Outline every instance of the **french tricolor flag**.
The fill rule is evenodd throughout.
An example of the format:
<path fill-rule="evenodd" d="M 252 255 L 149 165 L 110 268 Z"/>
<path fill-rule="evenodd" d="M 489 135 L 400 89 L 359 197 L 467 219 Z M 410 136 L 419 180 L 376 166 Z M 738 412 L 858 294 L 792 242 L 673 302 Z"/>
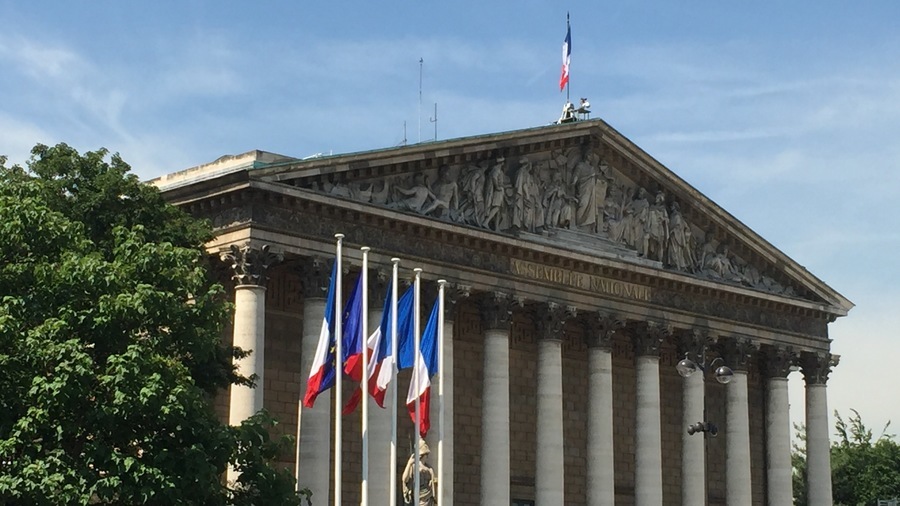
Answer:
<path fill-rule="evenodd" d="M 392 379 L 392 369 L 398 354 L 392 348 L 391 322 L 394 309 L 391 306 L 391 297 L 387 297 L 380 327 L 376 332 L 378 336 L 378 341 L 376 347 L 371 345 L 374 351 L 374 358 L 370 364 L 369 389 L 377 404 L 383 408 L 385 394 Z M 409 358 L 407 368 L 412 366 L 412 352 L 414 328 L 413 312 L 414 302 L 414 287 L 410 286 L 397 301 L 397 345 L 399 350 L 409 349 L 408 354 Z M 398 363 L 398 369 L 404 368 L 402 358 Z"/>
<path fill-rule="evenodd" d="M 416 420 L 415 400 L 419 398 L 419 432 L 421 437 L 425 437 L 430 427 L 430 403 L 431 383 L 430 378 L 438 371 L 438 332 L 440 305 L 439 301 L 435 301 L 433 308 L 420 342 L 419 355 L 415 361 L 413 373 L 410 384 L 407 400 L 407 406 L 414 424 Z"/>
<path fill-rule="evenodd" d="M 567 34 L 562 47 L 562 67 L 559 85 L 561 92 L 569 82 L 569 73 L 571 49 L 571 30 L 570 28 L 567 13 Z"/>
<path fill-rule="evenodd" d="M 326 307 L 319 339 L 314 357 L 307 384 L 307 389 L 303 401 L 303 405 L 308 408 L 312 408 L 318 395 L 333 386 L 335 381 L 335 286 L 337 271 L 337 262 L 334 263 L 327 292 Z"/>

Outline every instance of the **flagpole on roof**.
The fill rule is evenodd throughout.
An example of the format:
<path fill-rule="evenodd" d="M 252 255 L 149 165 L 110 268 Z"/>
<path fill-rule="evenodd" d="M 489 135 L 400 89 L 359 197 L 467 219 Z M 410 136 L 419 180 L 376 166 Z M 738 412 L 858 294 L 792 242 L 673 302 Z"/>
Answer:
<path fill-rule="evenodd" d="M 414 402 L 415 423 L 414 456 L 414 489 L 415 499 L 417 502 L 419 496 L 421 483 L 420 470 L 420 454 L 419 450 L 420 438 L 420 390 L 418 368 L 418 364 L 421 359 L 420 342 L 420 307 L 421 268 L 415 268 L 414 315 L 414 350 L 413 373 L 412 379 L 416 395 Z"/>
<path fill-rule="evenodd" d="M 444 301 L 446 280 L 438 280 L 439 287 L 438 298 L 439 309 L 438 320 L 438 341 L 437 345 L 439 382 L 438 387 L 439 417 L 438 454 L 437 502 L 443 501 L 444 479 L 444 437 L 445 417 L 444 394 L 445 374 L 444 367 L 445 363 L 444 356 Z"/>
<path fill-rule="evenodd" d="M 571 47 L 570 24 L 570 18 L 568 10 L 567 13 L 567 33 L 569 41 L 568 40 L 569 46 L 569 52 L 571 52 Z M 569 86 L 570 78 L 570 72 L 568 72 L 566 87 L 567 99 L 567 103 L 570 102 Z"/>
<path fill-rule="evenodd" d="M 335 235 L 336 241 L 335 305 L 335 430 L 334 479 L 334 506 L 342 506 L 342 480 L 341 476 L 342 460 L 342 418 L 341 413 L 343 405 L 342 398 L 343 355 L 342 346 L 342 324 L 343 312 L 342 289 L 342 240 L 345 236 L 339 233 Z"/>
<path fill-rule="evenodd" d="M 360 388 L 362 392 L 362 473 L 361 506 L 368 506 L 368 437 L 368 352 L 368 265 L 368 253 L 371 249 L 366 246 L 361 248 L 362 254 L 362 293 L 361 326 L 361 336 L 362 358 L 361 362 L 362 376 L 360 382 Z"/>
<path fill-rule="evenodd" d="M 391 426 L 390 469 L 390 506 L 396 506 L 397 487 L 397 383 L 398 361 L 399 357 L 397 332 L 398 292 L 398 282 L 399 258 L 392 258 L 393 267 L 392 274 L 391 313 L 391 351 L 393 355 L 391 377 Z"/>

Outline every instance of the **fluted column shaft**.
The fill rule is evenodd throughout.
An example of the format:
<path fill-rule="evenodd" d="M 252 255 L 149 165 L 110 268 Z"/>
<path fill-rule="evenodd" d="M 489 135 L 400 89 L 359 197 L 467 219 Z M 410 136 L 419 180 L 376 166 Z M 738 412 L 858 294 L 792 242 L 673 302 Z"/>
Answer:
<path fill-rule="evenodd" d="M 238 425 L 263 408 L 264 394 L 265 304 L 265 287 L 257 285 L 238 285 L 235 289 L 233 345 L 250 352 L 249 356 L 235 360 L 239 374 L 248 377 L 256 375 L 256 387 L 252 388 L 240 385 L 233 385 L 231 389 L 229 419 L 230 425 Z"/>
<path fill-rule="evenodd" d="M 768 506 L 791 506 L 793 502 L 789 408 L 788 381 L 787 377 L 772 377 L 767 380 L 767 394 L 768 398 L 767 407 L 766 434 L 768 501 Z"/>
<path fill-rule="evenodd" d="M 750 506 L 752 498 L 751 491 L 751 472 L 749 420 L 747 371 L 735 370 L 732 381 L 727 385 L 726 420 L 726 503 L 730 506 Z"/>
<path fill-rule="evenodd" d="M 587 503 L 592 506 L 614 506 L 615 501 L 614 479 L 613 412 L 612 365 L 611 349 L 594 347 L 589 350 L 589 394 L 587 458 Z"/>
<path fill-rule="evenodd" d="M 563 404 L 562 393 L 562 371 L 561 342 L 553 339 L 540 339 L 538 346 L 537 392 L 536 463 L 536 504 L 564 504 Z"/>
<path fill-rule="evenodd" d="M 826 384 L 806 384 L 807 471 L 808 503 L 811 506 L 831 506 L 833 503 L 830 458 L 830 446 L 828 434 L 828 414 L 826 388 Z"/>
<path fill-rule="evenodd" d="M 332 403 L 330 391 L 318 396 L 314 408 L 301 407 L 301 428 L 299 436 L 299 460 L 297 472 L 299 488 L 309 488 L 313 496 L 327 504 L 330 491 L 331 427 Z M 326 305 L 326 299 L 306 297 L 303 304 L 303 324 L 302 329 L 300 371 L 302 376 L 300 399 L 301 405 L 307 389 L 306 379 L 309 375 L 319 339 Z"/>
<path fill-rule="evenodd" d="M 705 386 L 703 372 L 698 371 L 683 380 L 683 394 L 682 469 L 682 505 L 706 505 L 706 464 L 705 433 L 688 434 L 687 427 L 698 422 L 706 422 L 704 404 Z"/>
<path fill-rule="evenodd" d="M 481 505 L 498 505 L 510 503 L 510 454 L 509 421 L 510 392 L 509 387 L 509 329 L 489 329 L 484 332 L 484 372 L 482 408 L 481 481 Z"/>
<path fill-rule="evenodd" d="M 635 332 L 636 400 L 635 467 L 635 506 L 661 506 L 663 501 L 660 387 L 659 348 L 664 336 L 664 330 L 658 324 L 643 324 Z"/>
<path fill-rule="evenodd" d="M 637 383 L 636 388 L 636 414 L 637 424 L 635 438 L 635 506 L 662 506 L 662 474 L 659 364 L 659 356 L 638 356 L 636 360 Z"/>

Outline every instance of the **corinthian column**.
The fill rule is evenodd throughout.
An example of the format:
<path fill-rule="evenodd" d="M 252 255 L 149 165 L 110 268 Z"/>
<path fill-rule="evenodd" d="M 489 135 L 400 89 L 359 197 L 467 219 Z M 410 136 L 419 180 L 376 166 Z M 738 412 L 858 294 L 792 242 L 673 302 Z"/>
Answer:
<path fill-rule="evenodd" d="M 655 322 L 642 322 L 632 327 L 633 340 L 635 355 L 637 381 L 636 386 L 636 421 L 635 446 L 635 506 L 661 506 L 663 502 L 662 487 L 662 462 L 659 358 L 660 346 L 668 329 Z"/>
<path fill-rule="evenodd" d="M 247 377 L 255 377 L 255 387 L 232 385 L 230 399 L 229 424 L 238 425 L 263 408 L 264 394 L 265 305 L 265 284 L 268 279 L 266 272 L 269 266 L 281 260 L 283 255 L 269 252 L 269 246 L 255 247 L 248 244 L 242 246 L 232 245 L 230 249 L 221 253 L 220 258 L 231 265 L 234 272 L 233 278 L 236 283 L 235 290 L 235 303 L 233 326 L 233 345 L 249 352 L 248 356 L 234 361 L 239 373 Z"/>
<path fill-rule="evenodd" d="M 481 505 L 503 505 L 510 504 L 510 466 L 509 411 L 510 401 L 509 378 L 509 337 L 511 318 L 511 299 L 506 293 L 494 292 L 484 296 L 480 304 L 484 331 L 484 355 L 483 378 L 481 463 Z"/>
<path fill-rule="evenodd" d="M 706 505 L 706 463 L 705 432 L 691 434 L 687 433 L 687 427 L 698 422 L 707 422 L 705 414 L 705 385 L 704 371 L 698 371 L 683 379 L 682 464 L 682 505 Z M 685 354 L 693 361 L 700 364 L 705 364 L 708 336 L 705 330 L 693 329 L 679 336 L 679 351 Z"/>
<path fill-rule="evenodd" d="M 301 385 L 297 408 L 301 414 L 300 432 L 297 439 L 298 449 L 296 475 L 299 488 L 309 488 L 323 503 L 327 503 L 330 490 L 331 424 L 331 396 L 327 394 L 319 395 L 313 408 L 302 408 L 302 400 L 306 394 L 307 384 L 306 379 L 310 373 L 320 334 L 325 313 L 327 290 L 331 270 L 326 261 L 319 259 L 309 259 L 302 266 L 303 311 L 300 367 Z"/>
<path fill-rule="evenodd" d="M 806 383 L 807 489 L 808 505 L 813 506 L 829 506 L 833 505 L 831 473 L 826 383 L 832 367 L 837 365 L 840 356 L 824 353 L 808 353 L 801 354 L 801 367 Z"/>
<path fill-rule="evenodd" d="M 737 338 L 724 341 L 724 354 L 726 362 L 734 372 L 732 380 L 727 386 L 726 417 L 726 503 L 730 506 L 750 506 L 752 501 L 750 443 L 748 392 L 748 370 L 751 358 L 755 349 L 749 339 Z"/>
<path fill-rule="evenodd" d="M 768 499 L 768 506 L 791 506 L 793 502 L 789 408 L 788 387 L 788 376 L 790 369 L 796 358 L 790 347 L 780 346 L 772 346 L 765 349 L 763 365 L 767 381 L 766 439 Z"/>
<path fill-rule="evenodd" d="M 589 352 L 589 373 L 587 455 L 587 500 L 589 506 L 614 506 L 615 502 L 614 478 L 613 403 L 611 341 L 616 331 L 623 327 L 624 322 L 611 315 L 600 312 L 590 314 L 583 320 Z"/>
<path fill-rule="evenodd" d="M 566 309 L 553 301 L 540 306 L 537 311 L 536 321 L 539 332 L 538 347 L 537 382 L 536 471 L 535 492 L 536 504 L 564 504 L 564 464 L 563 419 L 562 366 L 561 348 L 563 327 L 566 317 Z"/>

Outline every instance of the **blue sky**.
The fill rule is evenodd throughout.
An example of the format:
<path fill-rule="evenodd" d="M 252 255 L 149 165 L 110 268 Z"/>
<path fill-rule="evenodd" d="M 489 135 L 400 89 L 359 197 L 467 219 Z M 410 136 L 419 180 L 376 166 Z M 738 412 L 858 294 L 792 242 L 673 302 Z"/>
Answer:
<path fill-rule="evenodd" d="M 900 287 L 900 141 L 900 33 L 894 26 L 900 17 L 900 3 L 892 1 L 846 2 L 556 2 L 265 2 L 158 1 L 25 2 L 0 0 L 0 153 L 22 163 L 35 143 L 67 142 L 82 151 L 104 147 L 121 154 L 142 178 L 150 178 L 256 148 L 297 157 L 389 147 L 407 141 L 434 137 L 433 104 L 438 103 L 438 138 L 443 139 L 537 126 L 555 119 L 564 100 L 557 87 L 566 8 L 572 13 L 572 95 L 590 97 L 596 117 L 600 117 L 857 305 L 850 315 L 831 325 L 834 352 L 843 356 L 829 383 L 829 407 L 845 413 L 854 407 L 877 432 L 888 419 L 900 422 L 896 388 L 900 381 Z M 800 373 L 791 375 L 792 419 L 802 421 L 804 398 Z M 421 116 L 419 112 L 419 57 L 424 59 Z"/>

